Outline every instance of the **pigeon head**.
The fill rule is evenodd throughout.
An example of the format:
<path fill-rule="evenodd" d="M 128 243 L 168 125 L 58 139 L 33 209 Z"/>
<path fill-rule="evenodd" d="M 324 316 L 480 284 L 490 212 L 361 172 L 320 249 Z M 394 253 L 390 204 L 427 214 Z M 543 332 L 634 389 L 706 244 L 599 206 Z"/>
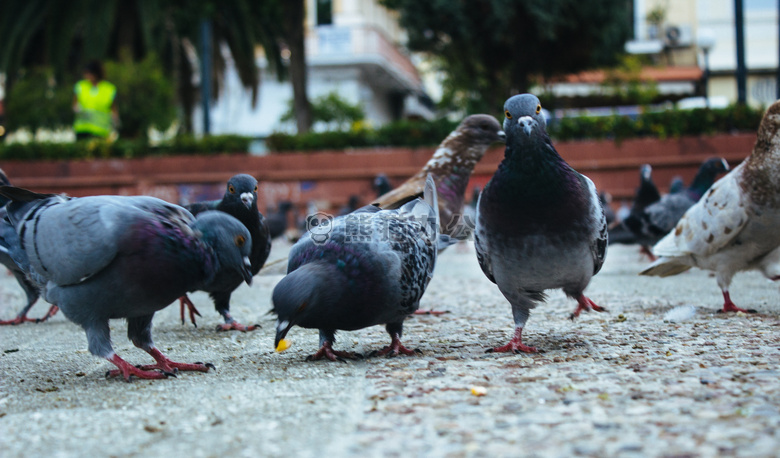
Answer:
<path fill-rule="evenodd" d="M 247 228 L 237 219 L 221 211 L 207 211 L 197 215 L 193 229 L 202 233 L 202 240 L 213 249 L 216 255 L 221 269 L 233 269 L 239 273 L 247 284 L 251 284 L 252 280 L 251 263 L 249 257 L 251 250 L 251 236 Z"/>
<path fill-rule="evenodd" d="M 710 158 L 704 162 L 701 166 L 688 190 L 688 194 L 694 201 L 698 201 L 701 197 L 713 184 L 718 174 L 729 172 L 729 167 L 725 159 L 721 158 Z"/>
<path fill-rule="evenodd" d="M 236 204 L 241 203 L 249 209 L 256 208 L 258 185 L 257 180 L 248 174 L 239 174 L 230 178 L 227 184 L 227 188 L 223 200 L 224 203 Z"/>
<path fill-rule="evenodd" d="M 461 136 L 468 139 L 471 144 L 482 146 L 483 148 L 497 142 L 505 143 L 506 137 L 501 125 L 493 116 L 482 114 L 477 114 L 469 116 L 463 120 L 457 129 Z"/>
<path fill-rule="evenodd" d="M 276 334 L 274 346 L 276 347 L 294 325 L 301 324 L 322 322 L 322 318 L 338 301 L 341 293 L 338 287 L 338 278 L 334 278 L 334 273 L 326 263 L 313 262 L 302 266 L 287 275 L 275 286 L 272 296 L 273 308 L 271 312 L 277 314 Z"/>
<path fill-rule="evenodd" d="M 503 125 L 504 131 L 508 137 L 520 139 L 546 134 L 546 121 L 542 112 L 542 107 L 538 98 L 531 94 L 520 94 L 512 97 L 507 100 L 504 105 L 504 113 L 505 117 Z"/>
<path fill-rule="evenodd" d="M 680 176 L 675 176 L 672 180 L 670 184 L 669 192 L 670 194 L 674 194 L 679 193 L 683 191 L 685 186 L 683 178 Z"/>
<path fill-rule="evenodd" d="M 372 186 L 376 193 L 377 197 L 379 197 L 391 191 L 392 190 L 392 186 L 386 174 L 381 173 L 375 177 Z"/>
<path fill-rule="evenodd" d="M 648 181 L 651 179 L 652 171 L 652 166 L 648 164 L 643 164 L 640 168 L 640 174 L 643 181 Z"/>

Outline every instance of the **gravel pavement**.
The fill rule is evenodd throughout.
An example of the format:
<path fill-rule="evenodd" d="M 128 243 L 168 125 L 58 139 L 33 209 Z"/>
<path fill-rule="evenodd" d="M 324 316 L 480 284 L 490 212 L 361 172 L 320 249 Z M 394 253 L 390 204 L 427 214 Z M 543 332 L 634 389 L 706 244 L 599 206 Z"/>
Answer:
<path fill-rule="evenodd" d="M 197 328 L 179 323 L 177 304 L 155 315 L 155 343 L 175 361 L 212 361 L 218 369 L 207 373 L 187 373 L 161 381 L 104 379 L 104 373 L 114 366 L 87 353 L 84 332 L 59 314 L 47 323 L 0 327 L 0 456 L 335 456 L 778 456 L 780 452 L 780 290 L 757 273 L 738 274 L 731 291 L 737 306 L 758 309 L 758 314 L 716 315 L 722 300 L 714 278 L 700 270 L 665 279 L 640 277 L 636 273 L 646 264 L 635 247 L 611 246 L 603 271 L 595 277 L 586 293 L 609 312 L 584 314 L 573 322 L 567 317 L 577 304 L 555 291 L 547 303 L 533 311 L 524 333 L 525 342 L 540 349 L 538 354 L 485 354 L 484 349 L 506 343 L 512 332 L 511 307 L 479 270 L 472 244 L 449 248 L 442 256 L 421 307 L 451 311 L 443 316 L 416 316 L 406 320 L 404 343 L 424 353 L 416 357 L 372 358 L 349 363 L 307 362 L 303 358 L 317 350 L 317 331 L 294 328 L 288 336 L 293 346 L 282 354 L 273 352 L 274 317 L 268 315 L 270 294 L 280 275 L 257 276 L 252 287 L 242 286 L 233 296 L 232 313 L 245 324 L 260 323 L 263 328 L 249 333 L 215 333 L 219 318 L 205 293 L 191 295 L 203 315 Z M 390 342 L 382 326 L 338 334 L 337 349 L 368 353 Z M 0 273 L 0 317 L 11 318 L 23 303 L 23 293 L 11 276 Z M 149 363 L 152 359 L 127 341 L 125 322 L 115 319 L 112 326 L 116 351 L 131 363 Z M 278 242 L 270 259 L 282 257 L 290 246 Z M 48 307 L 41 302 L 30 315 L 39 317 Z M 664 320 L 670 310 L 679 322 Z"/>

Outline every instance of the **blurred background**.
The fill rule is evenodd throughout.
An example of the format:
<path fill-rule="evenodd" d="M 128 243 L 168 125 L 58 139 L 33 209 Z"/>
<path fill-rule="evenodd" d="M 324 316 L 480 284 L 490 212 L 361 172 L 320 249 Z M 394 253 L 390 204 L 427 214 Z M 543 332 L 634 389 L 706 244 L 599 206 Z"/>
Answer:
<path fill-rule="evenodd" d="M 301 210 L 341 208 L 354 195 L 365 204 L 375 195 L 374 178 L 382 172 L 396 186 L 428 160 L 436 145 L 468 114 L 485 113 L 501 118 L 503 100 L 518 92 L 533 92 L 543 101 L 550 134 L 564 157 L 612 195 L 615 208 L 634 194 L 641 162 L 654 164 L 659 189 L 679 175 L 688 181 L 705 158 L 720 155 L 735 164 L 749 153 L 763 109 L 778 98 L 779 2 L 767 0 L 464 0 L 460 1 L 376 0 L 113 0 L 4 0 L 0 5 L 0 162 L 14 184 L 75 195 L 104 193 L 151 194 L 182 203 L 220 196 L 226 179 L 235 172 L 252 173 L 262 181 L 261 210 L 276 211 L 283 201 Z M 74 85 L 82 78 L 85 64 L 102 61 L 106 80 L 116 86 L 116 117 L 110 137 L 77 142 L 74 130 Z M 473 187 L 483 186 L 501 159 L 502 147 L 491 149 L 475 172 Z"/>

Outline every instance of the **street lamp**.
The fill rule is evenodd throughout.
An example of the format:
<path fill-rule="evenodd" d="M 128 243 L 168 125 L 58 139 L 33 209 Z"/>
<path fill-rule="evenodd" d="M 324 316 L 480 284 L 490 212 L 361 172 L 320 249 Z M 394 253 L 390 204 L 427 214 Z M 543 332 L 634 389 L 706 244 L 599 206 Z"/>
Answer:
<path fill-rule="evenodd" d="M 697 45 L 703 54 L 704 66 L 702 81 L 704 89 L 704 93 L 706 108 L 710 107 L 708 92 L 709 68 L 709 51 L 714 47 L 716 40 L 715 33 L 709 29 L 703 29 L 698 31 L 697 41 Z"/>

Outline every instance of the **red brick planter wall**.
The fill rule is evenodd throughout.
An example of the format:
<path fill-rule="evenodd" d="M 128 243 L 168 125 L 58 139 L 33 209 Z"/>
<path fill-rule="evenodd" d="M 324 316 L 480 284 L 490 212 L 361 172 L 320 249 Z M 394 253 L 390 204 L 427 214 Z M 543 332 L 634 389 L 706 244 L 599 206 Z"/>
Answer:
<path fill-rule="evenodd" d="M 366 204 L 374 195 L 370 185 L 377 173 L 386 173 L 394 184 L 398 184 L 415 172 L 430 158 L 435 148 L 378 148 L 338 151 L 273 154 L 259 157 L 244 155 L 182 156 L 121 160 L 117 159 L 82 161 L 5 161 L 0 164 L 13 184 L 42 192 L 64 192 L 74 196 L 102 194 L 141 194 L 154 195 L 169 201 L 180 203 L 218 197 L 222 194 L 225 181 L 235 173 L 249 173 L 261 181 L 261 210 L 275 206 L 280 200 L 291 200 L 301 205 L 314 200 L 320 209 L 338 208 L 353 194 L 361 196 Z M 626 140 L 617 145 L 614 141 L 584 141 L 556 143 L 556 148 L 573 167 L 593 179 L 597 187 L 612 193 L 616 201 L 630 199 L 638 182 L 638 167 L 645 162 L 654 166 L 654 181 L 664 191 L 674 175 L 680 175 L 688 182 L 692 178 L 701 162 L 709 157 L 721 156 L 734 166 L 750 153 L 756 138 L 754 134 L 734 134 L 666 140 L 646 139 Z M 490 150 L 476 168 L 471 186 L 483 186 L 495 170 L 503 155 L 503 147 Z"/>

